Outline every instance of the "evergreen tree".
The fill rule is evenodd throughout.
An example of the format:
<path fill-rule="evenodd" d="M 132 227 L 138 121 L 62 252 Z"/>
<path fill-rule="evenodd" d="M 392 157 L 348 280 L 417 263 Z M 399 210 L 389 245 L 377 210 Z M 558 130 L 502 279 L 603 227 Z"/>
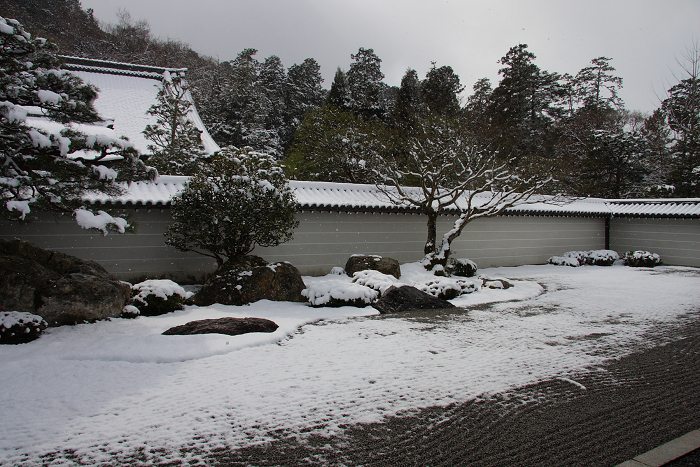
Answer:
<path fill-rule="evenodd" d="M 668 124 L 673 132 L 674 141 L 671 149 L 674 159 L 674 167 L 669 180 L 675 187 L 674 195 L 680 197 L 700 197 L 700 48 L 696 42 L 685 54 L 686 62 L 682 68 L 686 76 L 668 90 L 668 97 L 662 102 L 662 108 L 667 117 Z"/>
<path fill-rule="evenodd" d="M 188 86 L 180 75 L 167 77 L 156 97 L 157 103 L 151 106 L 147 113 L 155 117 L 158 122 L 154 125 L 147 125 L 143 132 L 146 138 L 153 142 L 147 148 L 152 152 L 148 162 L 162 174 L 177 175 L 194 175 L 199 169 L 203 159 L 207 154 L 201 140 L 200 132 L 188 117 L 192 104 L 189 99 Z"/>
<path fill-rule="evenodd" d="M 351 54 L 352 62 L 347 73 L 347 82 L 349 94 L 349 107 L 357 114 L 366 119 L 373 117 L 382 119 L 389 108 L 385 99 L 386 85 L 383 81 L 384 75 L 381 71 L 381 59 L 375 54 L 373 49 L 358 48 L 358 54 Z"/>
<path fill-rule="evenodd" d="M 119 182 L 147 176 L 146 167 L 131 144 L 125 139 L 83 134 L 70 123 L 100 121 L 92 103 L 97 96 L 97 90 L 70 73 L 61 69 L 56 47 L 45 39 L 32 37 L 18 21 L 0 17 L 0 158 L 0 201 L 2 216 L 14 220 L 28 220 L 33 210 L 54 211 L 72 213 L 84 210 L 83 196 L 89 193 L 100 193 L 116 197 L 124 191 Z M 28 112 L 38 107 L 42 114 L 61 124 L 58 129 L 41 118 L 28 118 Z M 124 222 L 116 222 L 115 228 L 123 230 Z"/>
<path fill-rule="evenodd" d="M 294 179 L 352 183 L 373 183 L 374 179 L 373 169 L 376 161 L 385 157 L 391 151 L 393 140 L 384 123 L 380 121 L 366 121 L 351 112 L 339 109 L 329 104 L 320 109 L 310 111 L 295 134 L 294 142 L 285 161 Z"/>
<path fill-rule="evenodd" d="M 422 84 L 422 90 L 425 103 L 429 113 L 436 116 L 448 118 L 456 118 L 461 109 L 458 95 L 464 90 L 459 78 L 450 66 L 444 66 L 436 68 L 434 61 Z"/>
<path fill-rule="evenodd" d="M 492 105 L 491 110 L 494 125 L 498 127 L 500 151 L 504 154 L 513 156 L 519 164 L 523 157 L 540 156 L 551 154 L 551 125 L 562 114 L 561 101 L 564 96 L 560 82 L 560 75 L 541 70 L 534 62 L 536 56 L 528 50 L 526 43 L 512 47 L 509 51 L 499 62 L 505 66 L 498 71 L 503 78 L 491 94 Z"/>
<path fill-rule="evenodd" d="M 351 105 L 350 104 L 351 100 L 349 88 L 346 74 L 339 68 L 335 72 L 334 80 L 331 86 L 328 96 L 327 103 L 339 109 L 350 109 Z"/>
<path fill-rule="evenodd" d="M 286 105 L 284 117 L 284 126 L 281 132 L 281 138 L 286 152 L 292 142 L 294 133 L 310 110 L 320 108 L 326 99 L 326 92 L 322 87 L 323 79 L 320 72 L 320 66 L 313 58 L 307 58 L 300 64 L 295 64 L 288 68 L 287 81 L 285 89 L 285 99 Z"/>
<path fill-rule="evenodd" d="M 296 202 L 281 166 L 271 156 L 247 150 L 240 151 L 232 148 L 224 148 L 196 175 L 191 179 L 175 199 L 171 210 L 174 222 L 166 232 L 166 244 L 174 247 L 181 251 L 189 251 L 214 258 L 221 267 L 227 260 L 249 254 L 256 246 L 273 247 L 292 239 L 293 231 L 299 224 L 295 218 Z"/>
<path fill-rule="evenodd" d="M 396 102 L 392 110 L 392 118 L 393 124 L 405 135 L 411 135 L 419 122 L 427 116 L 427 110 L 425 106 L 424 101 L 421 82 L 416 71 L 412 69 L 408 69 L 401 80 L 401 84 L 398 91 Z"/>
<path fill-rule="evenodd" d="M 622 78 L 611 74 L 616 70 L 610 64 L 611 59 L 606 57 L 599 57 L 591 61 L 592 65 L 584 68 L 579 71 L 572 81 L 574 88 L 574 94 L 585 110 L 589 112 L 600 112 L 623 108 L 624 105 L 617 92 L 622 88 Z"/>

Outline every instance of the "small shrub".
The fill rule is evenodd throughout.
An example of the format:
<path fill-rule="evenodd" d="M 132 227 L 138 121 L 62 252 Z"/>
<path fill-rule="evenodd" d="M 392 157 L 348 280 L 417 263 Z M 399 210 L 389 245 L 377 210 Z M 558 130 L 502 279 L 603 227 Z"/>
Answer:
<path fill-rule="evenodd" d="M 134 319 L 138 317 L 141 313 L 139 309 L 135 306 L 131 305 L 128 305 L 124 307 L 120 316 L 121 318 L 130 319 Z"/>
<path fill-rule="evenodd" d="M 25 312 L 9 311 L 11 312 L 0 312 L 0 344 L 18 344 L 30 342 L 38 338 L 47 327 L 46 321 L 40 316 Z"/>
<path fill-rule="evenodd" d="M 439 278 L 441 279 L 432 280 L 424 284 L 415 284 L 414 286 L 418 289 L 424 292 L 444 300 L 450 300 L 464 294 L 471 293 L 479 289 L 478 284 L 470 280 L 461 279 Z"/>
<path fill-rule="evenodd" d="M 148 280 L 132 286 L 134 294 L 129 304 L 138 309 L 140 315 L 147 316 L 157 316 L 184 308 L 185 301 L 193 296 L 192 292 L 187 292 L 180 286 L 176 283 L 170 280 Z M 129 309 L 126 316 L 124 316 L 124 310 L 121 315 L 125 317 L 135 317 L 133 310 Z"/>
<path fill-rule="evenodd" d="M 554 256 L 549 258 L 548 264 L 576 267 L 584 265 L 611 266 L 616 261 L 620 259 L 617 252 L 610 250 L 590 250 L 588 251 L 570 251 L 565 253 L 561 256 Z"/>
<path fill-rule="evenodd" d="M 371 288 L 357 283 L 335 282 L 322 282 L 313 284 L 302 291 L 302 295 L 308 298 L 311 306 L 318 307 L 332 307 L 351 306 L 363 308 L 378 299 L 379 293 L 375 290 Z"/>
<path fill-rule="evenodd" d="M 630 251 L 626 252 L 623 258 L 623 261 L 626 266 L 635 267 L 647 267 L 652 268 L 662 264 L 661 257 L 657 254 L 639 250 L 637 251 Z"/>
<path fill-rule="evenodd" d="M 465 258 L 457 259 L 450 258 L 447 264 L 446 271 L 448 275 L 464 277 L 472 277 L 476 276 L 478 269 L 476 263 L 473 261 Z"/>
<path fill-rule="evenodd" d="M 398 281 L 393 275 L 385 274 L 375 270 L 366 270 L 353 273 L 353 282 L 373 289 L 381 295 L 385 293 L 387 289 L 396 284 Z"/>

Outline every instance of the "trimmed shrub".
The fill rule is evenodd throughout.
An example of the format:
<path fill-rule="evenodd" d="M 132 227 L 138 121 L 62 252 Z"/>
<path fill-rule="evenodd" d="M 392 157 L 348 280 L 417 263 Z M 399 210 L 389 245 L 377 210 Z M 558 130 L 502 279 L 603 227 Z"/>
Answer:
<path fill-rule="evenodd" d="M 620 258 L 617 252 L 610 250 L 591 250 L 587 251 L 570 251 L 565 253 L 561 256 L 554 256 L 549 258 L 548 264 L 576 267 L 584 265 L 611 266 Z"/>
<path fill-rule="evenodd" d="M 424 292 L 441 299 L 446 300 L 450 300 L 464 294 L 471 293 L 479 289 L 480 284 L 470 280 L 461 279 L 439 278 L 441 279 L 432 280 L 424 284 L 416 284 L 413 286 Z"/>
<path fill-rule="evenodd" d="M 314 307 L 335 307 L 350 306 L 363 308 L 378 299 L 379 293 L 375 290 L 369 287 L 355 283 L 327 282 L 313 284 L 302 291 L 301 294 L 309 299 L 309 303 Z"/>
<path fill-rule="evenodd" d="M 366 270 L 362 271 L 354 272 L 352 282 L 368 287 L 375 290 L 381 295 L 392 286 L 396 284 L 399 281 L 392 275 L 382 273 L 376 270 Z"/>
<path fill-rule="evenodd" d="M 170 280 L 148 280 L 132 286 L 133 294 L 130 305 L 138 309 L 140 315 L 147 316 L 156 316 L 183 309 L 186 301 L 194 295 L 190 292 L 186 292 L 181 286 Z M 125 308 L 121 315 L 124 317 L 136 317 L 134 310 Z"/>
<path fill-rule="evenodd" d="M 623 261 L 626 266 L 635 267 L 647 267 L 652 268 L 662 264 L 661 257 L 657 254 L 646 251 L 636 250 L 638 251 L 629 251 L 624 254 Z"/>
<path fill-rule="evenodd" d="M 0 344 L 18 344 L 30 342 L 38 338 L 47 327 L 47 322 L 40 316 L 26 312 L 11 311 L 7 312 L 0 312 Z"/>
<path fill-rule="evenodd" d="M 454 276 L 467 277 L 473 277 L 477 275 L 478 268 L 475 262 L 471 260 L 464 258 L 456 259 L 450 258 L 445 269 L 448 275 Z"/>

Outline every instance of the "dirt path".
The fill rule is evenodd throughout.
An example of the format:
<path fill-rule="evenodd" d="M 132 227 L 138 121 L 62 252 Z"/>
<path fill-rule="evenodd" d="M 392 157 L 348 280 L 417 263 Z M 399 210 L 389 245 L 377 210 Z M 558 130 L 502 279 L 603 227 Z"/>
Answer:
<path fill-rule="evenodd" d="M 313 438 L 303 443 L 285 439 L 260 447 L 216 453 L 211 463 L 224 466 L 333 465 L 360 466 L 577 466 L 613 466 L 700 427 L 700 322 L 679 329 L 673 342 L 622 358 L 568 379 L 555 379 L 494 396 L 444 408 L 428 408 L 411 417 L 391 418 L 388 422 L 349 427 L 345 436 L 334 438 Z"/>

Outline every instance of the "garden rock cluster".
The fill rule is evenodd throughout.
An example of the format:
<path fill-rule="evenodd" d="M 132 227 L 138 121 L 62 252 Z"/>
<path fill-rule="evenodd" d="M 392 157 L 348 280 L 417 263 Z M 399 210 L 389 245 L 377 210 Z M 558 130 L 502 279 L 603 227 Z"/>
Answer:
<path fill-rule="evenodd" d="M 120 316 L 131 292 L 130 286 L 118 280 L 96 262 L 82 259 L 62 253 L 43 249 L 28 242 L 18 240 L 8 241 L 0 239 L 0 310 L 25 312 L 41 316 L 49 326 L 55 326 L 93 321 Z"/>
<path fill-rule="evenodd" d="M 302 295 L 305 285 L 298 269 L 289 263 L 269 263 L 260 257 L 252 255 L 248 255 L 232 259 L 219 268 L 216 272 L 203 286 L 194 298 L 194 304 L 201 306 L 207 306 L 217 303 L 228 305 L 242 305 L 264 299 L 275 301 L 281 301 L 302 302 L 307 300 Z"/>

